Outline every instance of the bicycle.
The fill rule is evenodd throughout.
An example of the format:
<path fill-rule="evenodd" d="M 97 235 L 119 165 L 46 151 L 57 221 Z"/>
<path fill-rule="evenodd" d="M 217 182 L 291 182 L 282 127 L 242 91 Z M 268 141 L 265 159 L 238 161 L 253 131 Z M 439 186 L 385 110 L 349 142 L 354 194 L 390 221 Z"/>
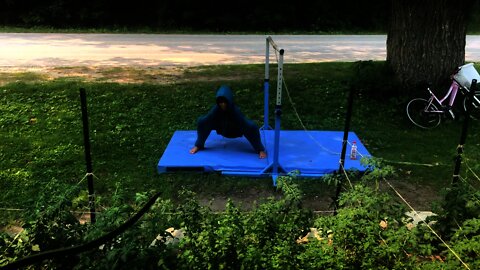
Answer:
<path fill-rule="evenodd" d="M 471 83 L 473 79 L 477 79 L 477 82 L 480 82 L 480 76 L 473 66 L 473 63 L 469 63 L 458 68 L 456 70 L 451 76 L 452 82 L 448 91 L 442 99 L 438 98 L 428 86 L 427 90 L 431 96 L 427 99 L 421 98 L 415 98 L 408 102 L 406 109 L 407 115 L 410 121 L 418 127 L 427 129 L 436 127 L 440 124 L 442 119 L 449 117 L 455 120 L 455 114 L 452 109 L 454 103 L 459 90 L 464 94 L 463 105 L 463 111 L 466 112 L 468 97 L 466 94 L 470 91 Z M 471 115 L 471 119 L 480 119 L 480 91 L 475 91 Z M 448 98 L 448 104 L 445 104 L 447 100 Z"/>

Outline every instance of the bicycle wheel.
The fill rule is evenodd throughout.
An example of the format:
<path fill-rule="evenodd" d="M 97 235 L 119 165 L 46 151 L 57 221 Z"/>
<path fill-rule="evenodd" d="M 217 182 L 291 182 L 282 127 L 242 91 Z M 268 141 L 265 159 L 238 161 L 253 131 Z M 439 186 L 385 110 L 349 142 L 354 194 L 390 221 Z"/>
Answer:
<path fill-rule="evenodd" d="M 474 99 L 472 109 L 470 113 L 470 117 L 473 119 L 478 120 L 480 119 L 480 92 L 478 91 L 477 91 L 474 96 Z M 466 112 L 468 97 L 466 95 L 463 101 L 463 106 L 464 112 Z"/>
<path fill-rule="evenodd" d="M 436 127 L 440 124 L 441 120 L 440 114 L 432 111 L 438 111 L 437 107 L 433 104 L 427 105 L 430 103 L 426 100 L 421 98 L 415 98 L 410 101 L 407 105 L 406 109 L 409 120 L 414 124 L 419 127 L 427 129 Z"/>

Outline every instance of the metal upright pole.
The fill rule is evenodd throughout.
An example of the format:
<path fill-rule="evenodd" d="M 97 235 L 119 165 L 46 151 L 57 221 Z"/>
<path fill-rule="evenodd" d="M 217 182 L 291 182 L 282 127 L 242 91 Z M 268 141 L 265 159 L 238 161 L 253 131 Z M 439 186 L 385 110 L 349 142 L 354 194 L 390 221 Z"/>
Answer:
<path fill-rule="evenodd" d="M 81 87 L 80 91 L 82 115 L 83 125 L 84 145 L 86 165 L 87 169 L 87 176 L 89 197 L 90 215 L 91 223 L 96 223 L 95 210 L 95 198 L 93 182 L 93 173 L 91 155 L 89 135 L 89 126 L 87 106 L 86 96 L 85 89 Z"/>
<path fill-rule="evenodd" d="M 266 43 L 267 48 L 271 45 L 280 55 L 278 61 L 278 67 L 277 90 L 277 94 L 275 106 L 275 123 L 274 138 L 273 161 L 266 167 L 262 170 L 261 174 L 271 173 L 273 181 L 273 185 L 276 186 L 276 181 L 280 173 L 285 173 L 285 171 L 279 163 L 280 130 L 281 122 L 280 120 L 282 111 L 281 110 L 282 91 L 283 79 L 283 70 L 284 50 L 279 48 L 273 41 L 271 37 L 268 37 Z M 268 125 L 268 120 L 265 120 L 265 129 L 271 129 Z M 266 65 L 266 79 L 268 76 L 268 65 Z M 265 61 L 268 63 L 268 54 Z M 268 112 L 268 108 L 264 109 Z M 267 101 L 265 106 L 268 106 Z M 267 88 L 268 90 L 268 81 L 267 83 Z"/>
<path fill-rule="evenodd" d="M 265 65 L 265 69 L 264 90 L 264 124 L 262 128 L 263 130 L 267 130 L 270 129 L 269 126 L 269 119 L 268 121 L 269 113 L 269 54 L 270 42 L 269 37 L 267 38 L 266 39 L 266 46 Z"/>
<path fill-rule="evenodd" d="M 338 207 L 338 201 L 341 189 L 343 182 L 341 179 L 343 178 L 345 159 L 346 153 L 346 149 L 348 141 L 348 136 L 350 128 L 350 125 L 353 108 L 354 93 L 354 89 L 352 86 L 349 91 L 347 109 L 345 121 L 344 131 L 341 154 L 339 169 L 339 173 L 341 173 L 338 179 L 336 190 L 334 206 L 334 215 L 336 215 L 336 211 Z"/>
<path fill-rule="evenodd" d="M 282 96 L 283 74 L 283 61 L 284 51 L 282 48 L 279 52 L 280 55 L 278 65 L 277 88 L 277 92 L 275 110 L 275 123 L 274 144 L 274 148 L 273 171 L 273 176 L 274 186 L 276 186 L 276 178 L 278 177 L 279 167 L 279 146 L 280 136 L 281 116 L 282 112 L 281 108 L 282 102 Z"/>
<path fill-rule="evenodd" d="M 457 185 L 459 178 L 460 168 L 462 160 L 463 148 L 464 144 L 465 144 L 470 117 L 472 107 L 475 93 L 477 86 L 477 80 L 473 78 L 471 85 L 470 90 L 468 93 L 468 97 L 467 102 L 465 119 L 464 119 L 462 131 L 459 144 L 457 147 L 457 155 L 455 161 L 456 161 L 454 170 L 452 183 L 453 185 Z"/>

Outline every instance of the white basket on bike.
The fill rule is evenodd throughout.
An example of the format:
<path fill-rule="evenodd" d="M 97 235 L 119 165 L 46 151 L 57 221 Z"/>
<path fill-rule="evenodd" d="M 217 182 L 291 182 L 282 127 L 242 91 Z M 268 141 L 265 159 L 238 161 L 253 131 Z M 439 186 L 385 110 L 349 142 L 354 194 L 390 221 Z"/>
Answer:
<path fill-rule="evenodd" d="M 480 83 L 480 76 L 473 64 L 474 63 L 469 63 L 459 67 L 459 71 L 453 76 L 454 78 L 460 85 L 468 90 L 471 86 L 472 79 L 476 79 L 478 83 L 479 81 Z"/>

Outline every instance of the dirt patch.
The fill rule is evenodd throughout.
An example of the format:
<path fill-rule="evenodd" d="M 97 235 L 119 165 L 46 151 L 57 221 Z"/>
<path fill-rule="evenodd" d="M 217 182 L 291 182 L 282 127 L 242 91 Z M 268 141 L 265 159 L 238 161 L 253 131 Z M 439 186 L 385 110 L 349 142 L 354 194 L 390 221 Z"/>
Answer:
<path fill-rule="evenodd" d="M 153 67 L 122 67 L 100 66 L 81 66 L 77 67 L 6 67 L 0 68 L 0 85 L 17 82 L 22 82 L 27 83 L 32 82 L 49 81 L 61 79 L 68 80 L 78 80 L 88 82 L 102 82 L 125 83 L 142 83 L 169 84 L 185 80 L 183 77 L 186 67 L 171 66 Z"/>
<path fill-rule="evenodd" d="M 384 190 L 391 193 L 392 197 L 395 197 L 402 200 L 399 196 L 395 191 L 396 190 L 403 198 L 409 204 L 417 211 L 428 211 L 432 209 L 432 203 L 442 200 L 442 196 L 440 190 L 436 187 L 422 184 L 407 182 L 399 180 L 393 180 L 388 182 L 393 186 L 394 190 L 385 182 L 381 182 L 380 187 Z"/>
<path fill-rule="evenodd" d="M 8 225 L 4 227 L 0 228 L 0 232 L 4 232 L 11 236 L 11 237 L 15 237 L 16 236 L 23 231 L 23 228 L 18 224 L 11 224 L 13 225 Z"/>
<path fill-rule="evenodd" d="M 162 85 L 195 81 L 196 82 L 202 82 L 219 81 L 218 77 L 212 76 L 206 71 L 204 66 L 134 66 L 130 67 L 122 66 L 117 67 L 107 66 L 74 66 L 70 67 L 0 67 L 0 86 L 10 83 L 22 82 L 23 83 L 35 83 L 44 81 L 63 80 L 73 80 L 87 82 L 105 82 L 126 84 L 127 83 L 139 83 L 158 84 Z M 221 81 L 230 81 L 253 78 L 256 75 L 247 70 L 240 74 L 234 72 L 221 75 Z"/>
<path fill-rule="evenodd" d="M 421 184 L 416 184 L 399 180 L 389 180 L 391 187 L 384 181 L 380 181 L 378 187 L 381 192 L 386 192 L 395 200 L 403 204 L 406 202 L 417 211 L 431 211 L 433 203 L 442 200 L 442 195 L 437 187 Z M 255 205 L 264 201 L 270 197 L 279 198 L 282 194 L 277 191 L 256 190 L 252 188 L 241 192 L 228 194 L 210 194 L 202 193 L 198 194 L 198 199 L 201 205 L 207 206 L 214 211 L 223 211 L 229 199 L 237 206 L 246 211 L 252 209 Z M 335 191 L 332 186 L 326 190 L 319 190 L 317 194 L 307 194 L 303 196 L 302 203 L 304 207 L 318 213 L 331 213 L 333 210 L 333 206 Z"/>
<path fill-rule="evenodd" d="M 100 66 L 80 66 L 76 67 L 0 67 L 0 86 L 10 83 L 22 82 L 23 83 L 35 83 L 44 81 L 63 80 L 76 80 L 86 82 L 134 83 L 165 84 L 179 83 L 191 81 L 202 82 L 213 81 L 219 79 L 203 74 L 204 68 L 200 67 L 158 66 L 159 67 L 148 66 L 122 67 Z M 222 81 L 239 80 L 240 75 L 232 74 L 222 76 Z M 244 76 L 254 76 L 251 73 Z M 185 75 L 188 68 L 188 76 Z"/>

